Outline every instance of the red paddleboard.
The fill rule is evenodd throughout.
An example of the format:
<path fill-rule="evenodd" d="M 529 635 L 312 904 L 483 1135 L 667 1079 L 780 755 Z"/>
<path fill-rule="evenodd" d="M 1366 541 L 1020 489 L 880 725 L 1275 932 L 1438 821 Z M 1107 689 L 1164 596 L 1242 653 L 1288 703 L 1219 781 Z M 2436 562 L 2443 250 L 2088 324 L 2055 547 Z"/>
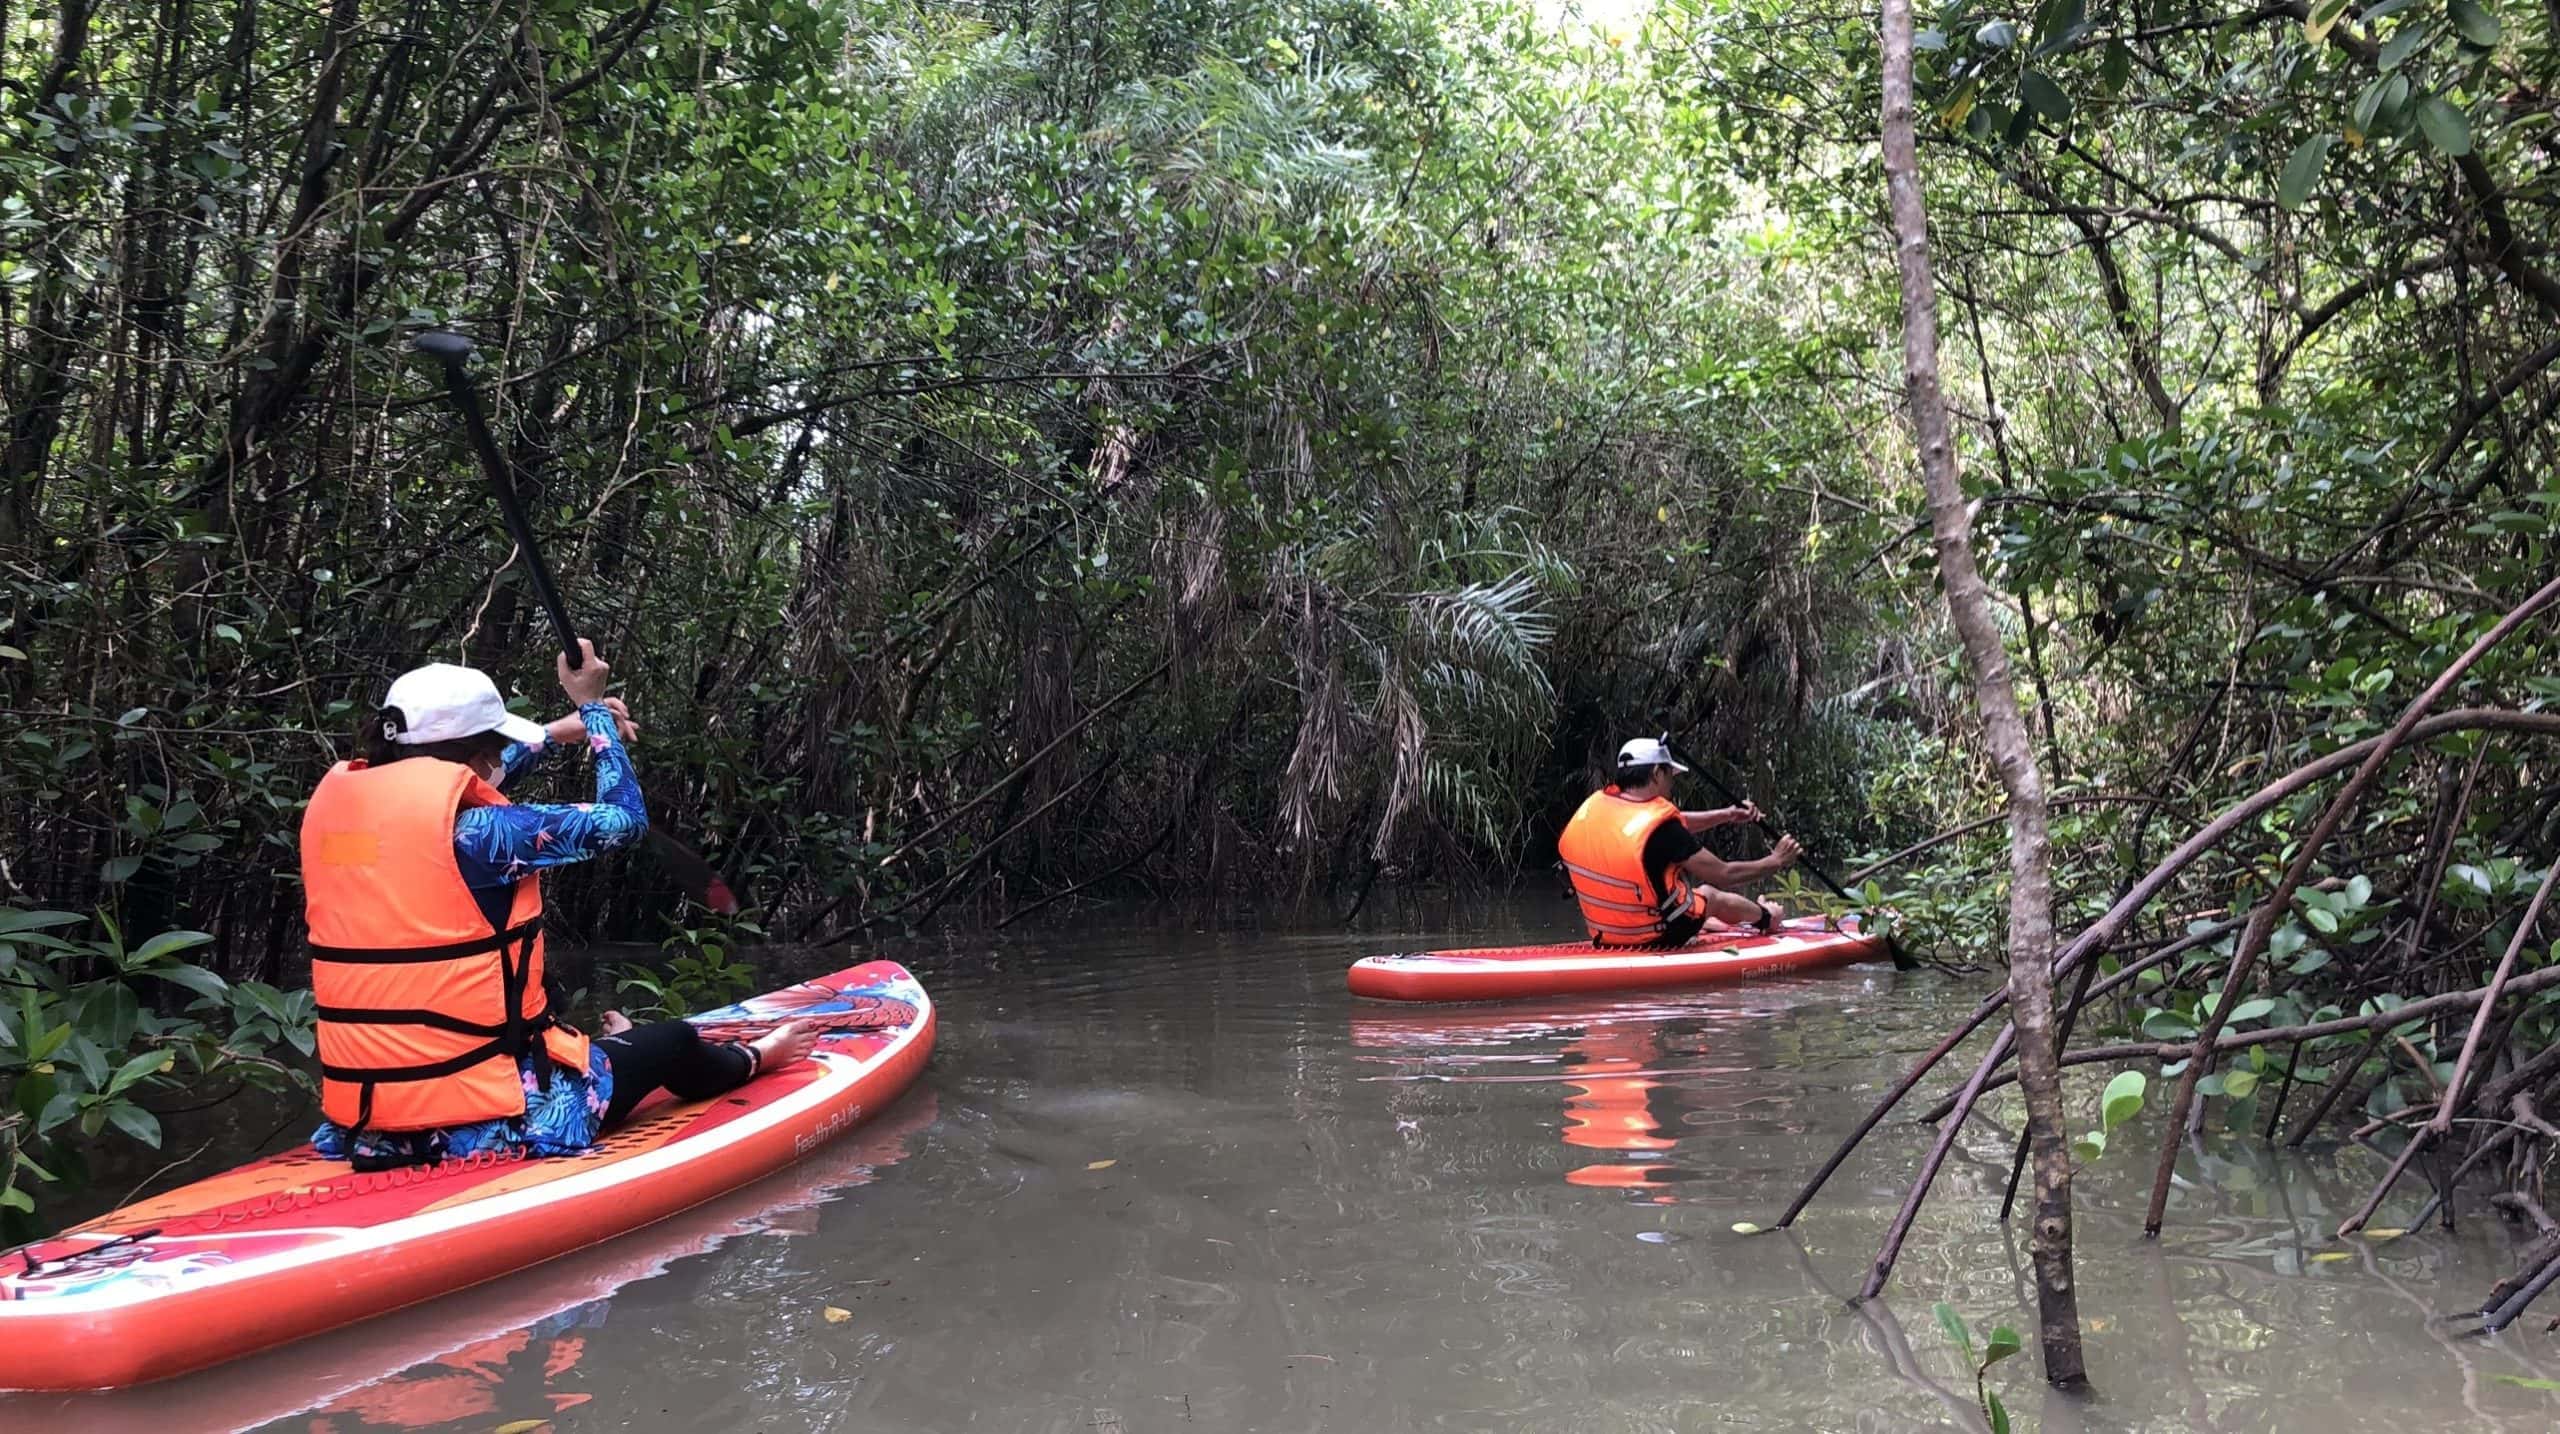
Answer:
<path fill-rule="evenodd" d="M 307 1412 L 316 1431 L 343 1417 L 370 1426 L 419 1428 L 475 1421 L 485 1430 L 528 1408 L 562 1411 L 591 1400 L 580 1366 L 589 1332 L 613 1319 L 610 1301 L 618 1292 L 739 1235 L 791 1236 L 815 1231 L 817 1207 L 871 1181 L 902 1158 L 939 1114 L 932 1089 L 915 1088 L 874 1121 L 782 1171 L 642 1230 L 561 1258 L 532 1271 L 428 1302 L 390 1320 L 366 1321 L 175 1380 L 120 1390 L 66 1394 L 0 1394 L 0 1428 L 79 1430 L 81 1434 L 170 1434 L 180 1430 L 241 1431 Z"/>
<path fill-rule="evenodd" d="M 922 1070 L 934 1041 L 934 1011 L 920 984 L 898 964 L 876 961 L 691 1018 L 723 1039 L 751 1037 L 793 1018 L 823 1027 L 816 1055 L 705 1103 L 658 1100 L 585 1153 L 566 1158 L 480 1158 L 364 1175 L 303 1147 L 245 1165 L 0 1254 L 0 1388 L 58 1390 L 115 1387 L 171 1376 L 354 1322 L 535 1265 L 684 1211 L 784 1166 L 887 1106 Z"/>
<path fill-rule="evenodd" d="M 1427 952 L 1370 957 L 1352 965 L 1347 979 L 1352 994 L 1386 1000 L 1439 1002 L 1508 999 L 1593 991 L 1698 985 L 1851 964 L 1886 956 L 1884 938 L 1860 931 L 1851 917 L 1836 927 L 1816 917 L 1785 923 L 1774 933 L 1718 932 L 1675 948 L 1602 948 L 1588 942 Z"/>

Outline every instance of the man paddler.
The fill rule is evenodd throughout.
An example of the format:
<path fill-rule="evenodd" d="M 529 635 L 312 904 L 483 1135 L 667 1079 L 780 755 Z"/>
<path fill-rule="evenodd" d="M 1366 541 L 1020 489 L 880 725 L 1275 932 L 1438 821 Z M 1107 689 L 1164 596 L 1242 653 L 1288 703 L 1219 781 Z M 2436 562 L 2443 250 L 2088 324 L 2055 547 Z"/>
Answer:
<path fill-rule="evenodd" d="M 1594 944 L 1606 947 L 1661 947 L 1685 944 L 1711 919 L 1773 931 L 1784 916 L 1779 907 L 1741 895 L 1734 889 L 1794 865 L 1802 851 L 1793 836 L 1781 836 L 1767 857 L 1730 863 L 1704 847 L 1698 834 L 1723 826 L 1759 821 L 1761 813 L 1752 805 L 1691 812 L 1681 810 L 1669 797 L 1675 776 L 1689 769 L 1674 759 L 1663 738 L 1636 738 L 1621 747 L 1612 782 L 1583 802 L 1560 836 L 1559 851 Z"/>

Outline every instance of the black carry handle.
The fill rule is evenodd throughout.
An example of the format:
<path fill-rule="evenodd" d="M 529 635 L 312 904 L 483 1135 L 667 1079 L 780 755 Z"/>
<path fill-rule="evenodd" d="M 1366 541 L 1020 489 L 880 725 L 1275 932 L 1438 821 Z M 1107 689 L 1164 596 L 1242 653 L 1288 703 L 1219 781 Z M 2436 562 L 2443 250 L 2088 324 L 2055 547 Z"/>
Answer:
<path fill-rule="evenodd" d="M 1666 733 L 1662 743 L 1672 756 L 1695 773 L 1727 803 L 1738 806 L 1750 804 L 1719 780 L 1702 762 L 1680 745 L 1672 742 Z M 1863 900 L 1853 895 L 1812 860 L 1810 855 L 1801 853 L 1797 864 L 1842 901 L 1857 905 Z M 1886 939 L 1887 951 L 1898 969 L 1907 970 L 1916 969 L 1920 963 L 1903 950 L 1888 932 Z M 1774 843 L 1781 834 L 1764 816 L 1755 825 Z"/>
<path fill-rule="evenodd" d="M 472 447 L 480 461 L 540 602 L 553 624 L 566 663 L 573 671 L 583 667 L 583 657 L 573 622 L 544 559 L 513 482 L 512 469 L 497 446 L 465 367 L 476 346 L 468 337 L 447 331 L 425 331 L 413 337 L 412 347 L 439 363 L 449 397 L 463 418 Z M 733 890 L 705 858 L 651 825 L 646 841 L 659 860 L 694 896 L 720 915 L 734 914 L 740 907 Z"/>

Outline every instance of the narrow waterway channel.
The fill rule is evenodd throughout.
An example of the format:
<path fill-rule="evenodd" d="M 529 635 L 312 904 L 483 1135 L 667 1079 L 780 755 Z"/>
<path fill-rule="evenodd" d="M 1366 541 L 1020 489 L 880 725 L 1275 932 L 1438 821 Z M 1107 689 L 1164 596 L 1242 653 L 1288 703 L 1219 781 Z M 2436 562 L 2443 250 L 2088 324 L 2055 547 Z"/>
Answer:
<path fill-rule="evenodd" d="M 1929 1306 L 2023 1324 L 2023 1251 L 1994 1217 L 2006 1168 L 2003 1134 L 1985 1127 L 1913 1237 L 1886 1305 L 1845 1307 L 1927 1134 L 1906 1124 L 1873 1141 L 1793 1234 L 1737 1235 L 1736 1222 L 1767 1222 L 1874 1093 L 1978 995 L 1974 985 L 1876 967 L 1687 994 L 1407 1009 L 1347 997 L 1342 968 L 1362 953 L 1481 942 L 1559 925 L 1544 904 L 1473 922 L 1288 933 L 1109 915 L 1042 934 L 885 948 L 917 969 L 941 1004 L 941 1044 L 925 1081 L 893 1110 L 786 1174 L 650 1231 L 487 1287 L 170 1385 L 126 1395 L 0 1403 L 0 1426 L 29 1429 L 489 1430 L 547 1419 L 555 1430 L 1098 1431 L 1549 1431 L 1981 1429 L 1972 1390 Z M 2475 1301 L 2509 1267 L 2510 1235 L 2491 1219 L 2340 1245 L 2325 1234 L 2370 1178 L 2363 1152 L 2274 1156 L 2255 1143 L 2211 1143 L 2189 1161 L 2164 1240 L 2138 1238 L 2145 1160 L 2118 1153 L 2083 1178 L 2082 1274 L 2097 1397 L 2086 1404 L 2046 1400 L 2027 1357 L 1993 1372 L 2023 1430 L 2547 1430 L 2560 1420 L 2560 1356 L 2538 1322 L 2490 1343 L 2447 1336 L 2435 1318 Z"/>

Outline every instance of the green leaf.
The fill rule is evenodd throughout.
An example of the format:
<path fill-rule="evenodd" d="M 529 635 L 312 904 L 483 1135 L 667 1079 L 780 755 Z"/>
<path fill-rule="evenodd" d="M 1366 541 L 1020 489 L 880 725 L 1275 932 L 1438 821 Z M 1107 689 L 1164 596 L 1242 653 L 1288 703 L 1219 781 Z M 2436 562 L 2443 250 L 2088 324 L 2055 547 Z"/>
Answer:
<path fill-rule="evenodd" d="M 81 1112 L 81 1096 L 71 1091 L 61 1091 L 53 1095 L 46 1103 L 36 1121 L 36 1130 L 39 1135 L 46 1134 L 75 1118 Z"/>
<path fill-rule="evenodd" d="M 2349 880 L 2343 893 L 2350 907 L 2361 907 L 2370 903 L 2373 890 L 2372 882 L 2367 876 L 2359 875 Z"/>
<path fill-rule="evenodd" d="M 41 1063 L 49 1059 L 66 1044 L 74 1033 L 74 1026 L 66 1022 L 35 1037 L 27 1055 L 27 1063 L 32 1065 Z"/>
<path fill-rule="evenodd" d="M 2140 1029 L 2144 1035 L 2155 1040 L 2174 1040 L 2190 1038 L 2196 1033 L 2196 1027 L 2192 1021 L 2176 1011 L 2164 1008 L 2151 1011 L 2143 1019 Z"/>
<path fill-rule="evenodd" d="M 2261 1078 L 2255 1071 L 2240 1069 L 2225 1073 L 2223 1080 L 2223 1094 L 2233 1100 L 2245 1099 L 2255 1090 Z"/>
<path fill-rule="evenodd" d="M 2019 1353 L 2022 1346 L 2020 1335 L 2014 1328 L 2003 1325 L 1995 1328 L 1988 1337 L 1983 1356 L 1983 1366 L 1987 1368 Z"/>
<path fill-rule="evenodd" d="M 2011 1434 L 2010 1416 L 2003 1403 L 1995 1392 L 1984 1390 L 1983 1397 L 1992 1434 Z"/>
<path fill-rule="evenodd" d="M 215 938 L 209 933 L 191 930 L 180 930 L 161 933 L 150 938 L 127 959 L 127 966 L 138 966 L 148 964 L 178 952 L 211 943 Z"/>
<path fill-rule="evenodd" d="M 2226 1020 L 2227 1024 L 2260 1019 L 2272 1012 L 2275 1004 L 2272 999 L 2261 997 L 2247 1000 L 2234 1008 Z"/>
<path fill-rule="evenodd" d="M 27 1192 L 14 1186 L 0 1190 L 0 1209 L 6 1209 L 24 1213 L 32 1213 L 34 1206 L 32 1198 Z"/>
<path fill-rule="evenodd" d="M 2455 29 L 2466 42 L 2483 49 L 2494 47 L 2502 36 L 2502 25 L 2496 16 L 2475 0 L 2449 0 L 2448 13 Z"/>
<path fill-rule="evenodd" d="M 130 1102 L 118 1100 L 107 1108 L 107 1120 L 130 1137 L 156 1149 L 161 1144 L 161 1128 L 157 1118 L 148 1111 Z"/>
<path fill-rule="evenodd" d="M 2017 28 L 2008 20 L 1993 20 L 1980 27 L 1975 36 L 1977 42 L 1991 48 L 2005 49 L 2014 44 L 2017 38 Z"/>
<path fill-rule="evenodd" d="M 1959 88 L 1940 112 L 1939 118 L 1942 125 L 1952 129 L 1963 125 L 1972 112 L 1979 93 L 1979 80 L 1968 78 Z M 1869 905 L 1877 904 L 1877 897 L 1869 896 Z"/>
<path fill-rule="evenodd" d="M 2510 1374 L 2495 1374 L 2491 1376 L 2495 1381 L 2524 1389 L 2542 1391 L 2560 1391 L 2560 1380 L 2544 1378 L 2519 1376 Z"/>
<path fill-rule="evenodd" d="M 2324 133 L 2307 139 L 2297 146 L 2283 168 L 2278 188 L 2278 201 L 2286 210 L 2297 210 L 2302 207 L 2320 177 L 2334 137 Z"/>
<path fill-rule="evenodd" d="M 2119 41 L 2111 41 L 2106 48 L 2101 64 L 2101 78 L 2109 94 L 2121 93 L 2130 77 L 2133 62 L 2130 49 Z"/>
<path fill-rule="evenodd" d="M 2431 27 L 2420 21 L 2411 21 L 2403 24 L 2380 48 L 2376 61 L 2378 68 L 2386 73 L 2396 69 L 2432 35 Z M 2378 91 L 2378 82 L 2366 88 Z"/>
<path fill-rule="evenodd" d="M 2086 28 L 2084 0 L 2046 0 L 2036 20 L 2037 44 L 2033 53 L 2040 55 L 2055 53 L 2073 43 Z"/>
<path fill-rule="evenodd" d="M 2123 1071 L 2111 1079 L 2102 1097 L 2101 1118 L 2103 1126 L 2110 1131 L 2123 1125 L 2140 1112 L 2147 1089 L 2147 1078 L 2140 1071 Z"/>
<path fill-rule="evenodd" d="M 2295 975 L 2308 975 L 2323 969 L 2332 963 L 2333 959 L 2332 953 L 2325 949 L 2313 949 L 2291 965 L 2288 969 Z"/>
<path fill-rule="evenodd" d="M 58 927 L 82 922 L 87 918 L 78 913 L 56 910 L 24 910 L 9 908 L 0 910 L 0 938 L 17 931 L 28 931 Z"/>
<path fill-rule="evenodd" d="M 2315 0 L 2306 13 L 2304 24 L 2304 32 L 2307 40 L 2315 45 L 2319 44 L 2345 13 L 2349 0 Z"/>
<path fill-rule="evenodd" d="M 2323 934 L 2334 934 L 2339 930 L 2340 922 L 2336 913 L 2324 907 L 2307 907 L 2304 912 L 2305 917 L 2313 928 Z"/>
<path fill-rule="evenodd" d="M 160 1050 L 148 1050 L 129 1058 L 116 1072 L 108 1084 L 107 1093 L 111 1095 L 120 1094 L 141 1080 L 169 1069 L 174 1063 L 174 1053 Z"/>
<path fill-rule="evenodd" d="M 218 1000 L 222 999 L 228 989 L 228 982 L 216 973 L 201 967 L 180 963 L 173 963 L 147 973 L 185 987 L 201 995 Z"/>
<path fill-rule="evenodd" d="M 2026 106 L 2050 122 L 2058 125 L 2068 120 L 2072 111 L 2070 99 L 2050 78 L 2039 72 L 2028 69 L 2020 77 L 2020 96 Z"/>
<path fill-rule="evenodd" d="M 2416 115 L 2418 128 L 2431 146 L 2443 155 L 2456 158 L 2468 155 L 2472 147 L 2469 125 L 2462 112 L 2441 96 L 2430 95 L 2420 103 Z"/>
<path fill-rule="evenodd" d="M 2108 1143 L 2108 1137 L 2104 1131 L 2088 1131 L 2074 1141 L 2072 1152 L 2075 1159 L 2082 1164 L 2091 1164 L 2102 1158 Z"/>
<path fill-rule="evenodd" d="M 1973 1364 L 1975 1358 L 1971 1335 L 1964 1321 L 1951 1304 L 1942 1301 L 1933 1305 L 1933 1313 L 1942 1327 L 1959 1349 L 1968 1365 Z"/>

